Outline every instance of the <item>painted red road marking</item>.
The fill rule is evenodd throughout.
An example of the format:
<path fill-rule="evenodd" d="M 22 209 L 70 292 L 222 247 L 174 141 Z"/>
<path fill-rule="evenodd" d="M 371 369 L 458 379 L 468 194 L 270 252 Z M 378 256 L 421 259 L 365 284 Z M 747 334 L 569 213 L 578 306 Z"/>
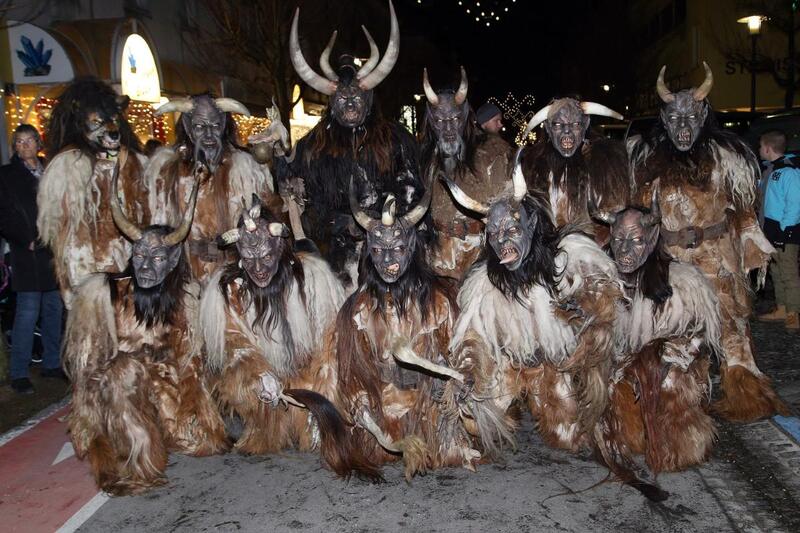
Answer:
<path fill-rule="evenodd" d="M 73 454 L 53 464 L 69 441 L 66 424 L 57 420 L 69 412 L 69 406 L 64 406 L 30 429 L 18 435 L 0 447 L 0 520 L 4 532 L 53 532 L 64 524 L 98 493 L 87 463 L 79 461 Z"/>

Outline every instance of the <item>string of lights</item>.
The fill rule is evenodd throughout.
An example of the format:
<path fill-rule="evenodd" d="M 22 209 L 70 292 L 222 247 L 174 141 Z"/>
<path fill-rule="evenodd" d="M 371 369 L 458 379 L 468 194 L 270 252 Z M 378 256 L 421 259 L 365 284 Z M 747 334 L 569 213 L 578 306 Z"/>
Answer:
<path fill-rule="evenodd" d="M 505 121 L 511 123 L 512 130 L 515 131 L 515 143 L 519 146 L 533 142 L 536 138 L 536 132 L 531 132 L 526 140 L 522 138 L 526 126 L 537 110 L 535 107 L 535 99 L 531 94 L 527 94 L 519 101 L 510 91 L 503 100 L 491 96 L 488 100 L 502 110 Z"/>
<path fill-rule="evenodd" d="M 465 15 L 472 19 L 477 23 L 489 27 L 493 24 L 498 24 L 502 19 L 510 14 L 511 7 L 516 3 L 516 0 L 455 0 L 459 6 L 464 10 Z M 419 5 L 428 2 L 432 2 L 435 0 L 416 0 Z"/>
<path fill-rule="evenodd" d="M 253 116 L 248 117 L 234 112 L 232 115 L 237 127 L 238 142 L 242 145 L 247 145 L 247 138 L 251 135 L 263 131 L 269 126 L 270 122 L 269 118 Z"/>

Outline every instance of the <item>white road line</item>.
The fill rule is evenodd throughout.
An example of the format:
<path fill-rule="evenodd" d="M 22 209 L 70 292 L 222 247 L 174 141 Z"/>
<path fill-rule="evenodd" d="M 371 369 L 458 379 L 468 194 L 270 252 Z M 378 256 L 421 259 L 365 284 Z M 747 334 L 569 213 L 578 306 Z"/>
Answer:
<path fill-rule="evenodd" d="M 59 402 L 44 409 L 15 428 L 8 431 L 0 436 L 0 447 L 6 444 L 21 434 L 29 430 L 37 425 L 42 421 L 69 403 L 71 397 L 67 397 Z"/>
<path fill-rule="evenodd" d="M 99 492 L 80 509 L 64 524 L 55 533 L 72 533 L 75 531 L 89 519 L 110 497 L 105 492 Z"/>

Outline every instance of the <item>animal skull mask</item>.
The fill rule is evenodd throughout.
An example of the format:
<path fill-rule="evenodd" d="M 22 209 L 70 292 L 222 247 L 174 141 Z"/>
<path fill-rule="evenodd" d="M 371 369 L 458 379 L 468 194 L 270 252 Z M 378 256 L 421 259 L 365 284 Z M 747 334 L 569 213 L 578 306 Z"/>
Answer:
<path fill-rule="evenodd" d="M 666 66 L 662 67 L 657 82 L 657 91 L 664 104 L 660 112 L 660 118 L 670 139 L 679 151 L 687 151 L 691 149 L 699 136 L 709 111 L 709 105 L 706 98 L 713 85 L 713 73 L 704 61 L 706 78 L 699 88 L 686 89 L 672 94 L 665 84 L 664 77 Z"/>
<path fill-rule="evenodd" d="M 286 240 L 289 236 L 288 230 L 284 224 L 274 222 L 270 223 L 261 216 L 262 203 L 258 196 L 253 194 L 251 208 L 244 207 L 238 227 L 225 233 L 221 239 L 228 244 L 235 242 L 241 261 L 241 266 L 252 283 L 261 288 L 268 287 L 280 267 L 280 261 L 287 244 Z"/>
<path fill-rule="evenodd" d="M 180 225 L 177 229 L 170 231 L 162 226 L 152 226 L 142 230 L 125 215 L 120 204 L 118 192 L 118 180 L 120 163 L 118 160 L 112 180 L 112 195 L 111 208 L 113 220 L 123 235 L 133 242 L 131 262 L 137 285 L 146 289 L 158 286 L 163 283 L 167 276 L 179 263 L 182 252 L 182 243 L 190 231 L 197 197 L 199 177 L 206 169 L 199 165 L 195 172 L 195 180 L 187 210 Z"/>
<path fill-rule="evenodd" d="M 307 63 L 300 48 L 298 31 L 299 15 L 299 7 L 295 12 L 290 35 L 290 56 L 294 67 L 301 79 L 314 89 L 326 95 L 331 96 L 330 111 L 335 120 L 343 127 L 354 128 L 361 126 L 371 111 L 373 97 L 372 90 L 387 77 L 396 62 L 399 52 L 399 27 L 391 0 L 389 6 L 391 21 L 390 38 L 384 55 L 381 59 L 377 45 L 366 28 L 361 26 L 370 45 L 370 59 L 356 71 L 354 65 L 346 64 L 341 67 L 338 74 L 330 67 L 329 59 L 338 33 L 334 31 L 328 44 L 320 57 L 320 67 L 326 77 L 318 75 Z"/>
<path fill-rule="evenodd" d="M 469 112 L 469 105 L 466 100 L 468 85 L 466 73 L 462 66 L 461 71 L 461 82 L 458 90 L 454 93 L 445 92 L 435 93 L 429 83 L 427 69 L 424 70 L 423 79 L 424 90 L 428 100 L 427 111 L 427 118 L 437 137 L 437 145 L 440 153 L 447 157 L 459 158 L 463 156 L 464 148 L 463 134 L 466 126 Z"/>
<path fill-rule="evenodd" d="M 126 96 L 120 96 L 116 98 L 116 108 L 115 112 L 110 112 L 104 109 L 100 108 L 91 111 L 87 114 L 83 127 L 85 139 L 95 152 L 106 152 L 112 155 L 116 155 L 120 147 L 121 136 L 120 127 L 121 117 L 128 105 L 130 99 Z"/>
<path fill-rule="evenodd" d="M 224 149 L 226 126 L 228 118 L 227 113 L 234 112 L 250 116 L 249 110 L 242 104 L 230 98 L 213 98 L 208 95 L 200 95 L 185 99 L 175 99 L 163 105 L 156 111 L 156 115 L 176 111 L 181 112 L 180 119 L 188 137 L 194 146 L 193 161 L 205 161 L 211 172 L 215 172 L 221 161 Z"/>
<path fill-rule="evenodd" d="M 611 226 L 611 238 L 610 245 L 613 257 L 621 273 L 629 274 L 641 268 L 656 248 L 660 233 L 660 212 L 657 187 L 652 195 L 650 212 L 635 208 L 627 208 L 615 214 L 594 211 L 593 216 Z"/>
<path fill-rule="evenodd" d="M 423 217 L 428 208 L 431 198 L 431 186 L 430 182 L 420 203 L 403 216 L 396 216 L 396 201 L 393 195 L 388 195 L 385 201 L 380 219 L 373 219 L 362 210 L 355 195 L 353 183 L 351 179 L 350 190 L 350 203 L 356 222 L 366 231 L 366 245 L 373 265 L 382 280 L 387 283 L 394 283 L 404 275 L 414 256 L 416 245 L 416 226 Z"/>

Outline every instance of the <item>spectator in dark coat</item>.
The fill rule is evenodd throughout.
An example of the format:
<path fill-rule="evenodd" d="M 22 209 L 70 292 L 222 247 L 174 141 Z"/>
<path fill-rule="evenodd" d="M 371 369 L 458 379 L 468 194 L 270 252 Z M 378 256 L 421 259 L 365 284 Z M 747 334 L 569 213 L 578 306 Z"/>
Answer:
<path fill-rule="evenodd" d="M 44 168 L 43 162 L 37 155 L 41 147 L 41 140 L 36 128 L 23 123 L 16 128 L 13 137 L 14 154 L 10 164 L 0 167 L 0 232 L 9 242 L 11 254 L 12 290 L 16 292 L 16 308 L 12 336 L 10 375 L 12 388 L 19 394 L 30 394 L 34 392 L 29 376 L 29 366 L 32 350 L 34 329 L 39 318 L 44 352 L 41 376 L 64 379 L 60 361 L 60 352 L 63 306 L 53 269 L 53 256 L 48 248 L 40 245 L 36 228 L 37 210 L 36 199 L 39 180 Z"/>

